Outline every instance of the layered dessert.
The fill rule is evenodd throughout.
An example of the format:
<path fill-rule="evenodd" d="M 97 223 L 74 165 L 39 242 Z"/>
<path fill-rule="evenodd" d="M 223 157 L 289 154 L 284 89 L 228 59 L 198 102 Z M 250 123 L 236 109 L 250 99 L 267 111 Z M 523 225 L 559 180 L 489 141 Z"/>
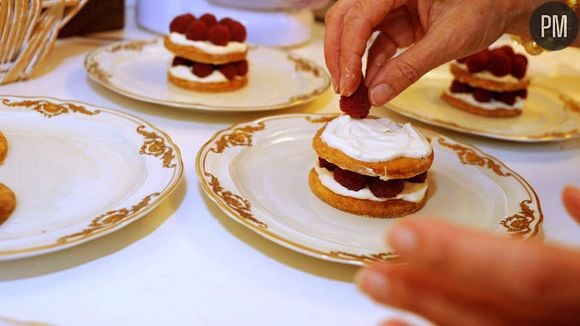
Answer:
<path fill-rule="evenodd" d="M 4 223 L 9 217 L 13 212 L 16 206 L 16 199 L 15 195 L 11 189 L 7 186 L 1 183 L 0 184 L 0 225 Z M 8 149 L 8 142 L 6 137 L 0 131 L 0 165 L 2 165 L 7 155 Z"/>
<path fill-rule="evenodd" d="M 442 99 L 458 109 L 478 115 L 490 117 L 511 117 L 520 115 L 527 99 L 530 81 L 526 76 L 528 61 L 525 55 L 515 53 L 509 45 L 493 49 L 486 49 L 465 58 L 460 59 L 450 65 L 450 70 L 454 78 L 450 88 L 442 94 Z"/>
<path fill-rule="evenodd" d="M 324 125 L 314 136 L 312 145 L 319 158 L 309 173 L 309 185 L 314 194 L 329 205 L 344 211 L 358 215 L 379 218 L 399 217 L 418 211 L 426 204 L 428 190 L 427 177 L 434 158 L 434 153 L 431 145 L 427 138 L 409 124 L 400 125 L 386 118 L 368 117 L 369 104 L 366 89 L 363 85 L 351 98 L 341 99 L 341 107 L 346 114 L 341 115 Z"/>
<path fill-rule="evenodd" d="M 186 14 L 175 17 L 170 24 L 170 34 L 164 37 L 164 46 L 175 55 L 168 73 L 168 80 L 175 85 L 189 90 L 215 92 L 236 90 L 247 84 L 248 64 L 247 58 L 248 47 L 245 41 L 247 36 L 245 27 L 239 22 L 230 18 L 224 18 L 218 21 L 214 15 L 207 13 L 197 18 L 191 14 Z"/>

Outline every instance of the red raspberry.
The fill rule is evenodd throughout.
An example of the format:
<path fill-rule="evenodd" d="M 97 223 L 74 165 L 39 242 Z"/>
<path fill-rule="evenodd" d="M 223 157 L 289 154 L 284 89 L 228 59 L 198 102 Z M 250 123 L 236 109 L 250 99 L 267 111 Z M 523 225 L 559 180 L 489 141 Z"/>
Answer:
<path fill-rule="evenodd" d="M 525 76 L 528 64 L 528 59 L 523 55 L 518 54 L 513 57 L 512 60 L 511 74 L 515 77 L 519 79 L 521 79 Z"/>
<path fill-rule="evenodd" d="M 227 26 L 231 23 L 236 21 L 234 19 L 227 17 L 222 18 L 219 22 L 219 24 L 221 24 Z"/>
<path fill-rule="evenodd" d="M 374 178 L 370 178 L 368 185 L 370 190 L 376 197 L 383 198 L 392 198 L 396 196 L 403 191 L 404 187 L 404 180 L 396 179 L 385 181 L 377 177 Z"/>
<path fill-rule="evenodd" d="M 528 91 L 527 89 L 523 89 L 521 90 L 520 90 L 516 92 L 517 94 L 516 96 L 521 98 L 523 99 L 527 99 L 528 95 Z"/>
<path fill-rule="evenodd" d="M 341 169 L 338 167 L 336 167 L 334 173 L 334 179 L 340 184 L 349 190 L 358 191 L 362 189 L 366 186 L 367 182 L 367 177 L 363 175 L 350 171 Z"/>
<path fill-rule="evenodd" d="M 340 101 L 340 109 L 345 113 L 356 119 L 360 119 L 364 118 L 368 116 L 371 105 L 368 96 L 368 90 L 363 80 L 361 80 L 358 88 L 350 97 L 341 96 Z"/>
<path fill-rule="evenodd" d="M 211 27 L 208 33 L 208 40 L 214 44 L 216 45 L 225 46 L 230 40 L 230 34 L 229 30 L 226 26 L 218 24 L 214 25 L 216 26 Z"/>
<path fill-rule="evenodd" d="M 465 83 L 463 83 L 457 80 L 453 80 L 452 85 L 451 83 L 450 91 L 453 93 L 471 93 L 472 89 L 473 88 L 469 85 Z"/>
<path fill-rule="evenodd" d="M 319 162 L 319 166 L 322 168 L 324 168 L 332 172 L 333 171 L 335 171 L 336 167 L 337 166 L 320 157 L 318 158 Z"/>
<path fill-rule="evenodd" d="M 512 67 L 510 57 L 501 49 L 495 49 L 490 52 L 490 56 L 487 68 L 493 75 L 500 77 L 508 75 L 511 71 Z"/>
<path fill-rule="evenodd" d="M 516 100 L 516 92 L 500 92 L 495 96 L 497 100 L 511 106 L 515 104 Z"/>
<path fill-rule="evenodd" d="M 199 21 L 193 21 L 188 27 L 185 33 L 187 39 L 195 41 L 202 41 L 207 40 L 208 34 L 208 29 L 207 27 L 203 22 Z"/>
<path fill-rule="evenodd" d="M 194 62 L 192 72 L 197 76 L 201 78 L 207 77 L 208 76 L 212 74 L 214 70 L 214 67 L 210 64 L 201 63 L 197 62 Z"/>
<path fill-rule="evenodd" d="M 508 45 L 506 45 L 499 48 L 499 49 L 503 51 L 510 57 L 512 57 L 516 54 L 515 53 L 512 47 Z"/>
<path fill-rule="evenodd" d="M 492 93 L 489 91 L 483 89 L 475 88 L 473 92 L 473 97 L 474 97 L 476 101 L 484 103 L 490 102 L 492 98 Z"/>
<path fill-rule="evenodd" d="M 176 56 L 173 60 L 172 62 L 172 66 L 176 66 L 181 65 L 191 67 L 193 64 L 193 62 L 185 58 Z"/>
<path fill-rule="evenodd" d="M 423 173 L 407 179 L 405 181 L 412 183 L 424 183 L 426 180 L 428 173 L 427 171 Z"/>
<path fill-rule="evenodd" d="M 470 73 L 476 73 L 485 70 L 490 58 L 489 57 L 489 51 L 486 49 L 468 57 L 466 61 L 467 66 Z"/>
<path fill-rule="evenodd" d="M 229 80 L 231 80 L 235 78 L 237 74 L 237 68 L 235 63 L 228 63 L 230 64 L 225 64 L 218 67 L 219 71 Z"/>
<path fill-rule="evenodd" d="M 192 14 L 188 13 L 186 14 L 180 15 L 175 17 L 171 22 L 169 27 L 170 31 L 171 32 L 175 32 L 183 34 L 187 29 L 190 23 L 195 22 L 195 18 Z"/>
<path fill-rule="evenodd" d="M 231 22 L 227 25 L 229 29 L 231 36 L 232 41 L 243 42 L 246 40 L 247 35 L 246 28 L 240 23 L 236 21 L 232 21 L 234 22 Z"/>
<path fill-rule="evenodd" d="M 208 28 L 210 28 L 217 24 L 217 20 L 215 16 L 214 15 L 209 13 L 205 13 L 198 19 L 201 21 L 205 23 Z"/>
<path fill-rule="evenodd" d="M 243 76 L 247 75 L 249 68 L 248 62 L 247 60 L 243 60 L 236 63 L 237 73 L 238 76 Z"/>

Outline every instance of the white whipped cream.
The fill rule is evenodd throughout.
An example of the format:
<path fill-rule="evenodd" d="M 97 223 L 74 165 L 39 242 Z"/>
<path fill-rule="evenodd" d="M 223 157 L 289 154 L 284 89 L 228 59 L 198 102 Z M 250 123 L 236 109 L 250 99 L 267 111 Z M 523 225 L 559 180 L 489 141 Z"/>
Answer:
<path fill-rule="evenodd" d="M 218 70 L 214 70 L 211 74 L 206 77 L 199 77 L 194 74 L 191 67 L 181 65 L 177 65 L 170 68 L 169 73 L 178 78 L 194 82 L 203 83 L 211 83 L 226 82 L 229 80 Z"/>
<path fill-rule="evenodd" d="M 500 77 L 494 75 L 490 72 L 486 70 L 487 71 L 482 71 L 472 74 L 470 73 L 471 75 L 481 79 L 489 80 L 498 82 L 507 83 L 517 83 L 526 78 L 521 79 L 521 80 L 517 78 L 510 74 Z M 454 65 L 463 70 L 467 72 L 469 72 L 467 65 L 462 63 L 454 62 L 451 64 Z"/>
<path fill-rule="evenodd" d="M 485 110 L 505 109 L 512 110 L 521 110 L 525 103 L 525 99 L 520 97 L 516 97 L 516 101 L 513 106 L 511 106 L 503 102 L 492 99 L 490 102 L 479 102 L 474 98 L 472 93 L 453 93 L 448 90 L 445 92 L 450 96 L 454 98 L 458 99 L 469 104 Z"/>
<path fill-rule="evenodd" d="M 374 119 L 369 118 L 361 119 L 356 119 L 352 118 L 348 115 L 343 115 L 334 119 L 327 124 L 321 138 L 328 146 L 339 150 L 351 157 L 366 162 L 376 162 L 387 161 L 403 157 L 412 158 L 421 158 L 428 157 L 432 152 L 432 147 L 428 140 L 408 123 L 401 126 L 386 118 Z"/>
<path fill-rule="evenodd" d="M 191 46 L 199 49 L 206 53 L 213 54 L 224 54 L 244 52 L 246 51 L 248 47 L 246 43 L 231 41 L 227 44 L 223 46 L 216 45 L 208 41 L 198 41 L 188 40 L 185 35 L 180 33 L 172 32 L 169 36 L 171 41 L 176 44 L 187 46 Z"/>
<path fill-rule="evenodd" d="M 358 191 L 354 191 L 344 187 L 334 179 L 333 172 L 321 167 L 316 162 L 315 169 L 322 185 L 323 185 L 331 191 L 336 194 L 352 198 L 375 201 L 385 201 L 398 199 L 416 203 L 421 202 L 425 196 L 428 187 L 427 183 L 415 183 L 405 182 L 403 191 L 393 198 L 380 198 L 375 196 L 370 190 L 368 186 Z"/>

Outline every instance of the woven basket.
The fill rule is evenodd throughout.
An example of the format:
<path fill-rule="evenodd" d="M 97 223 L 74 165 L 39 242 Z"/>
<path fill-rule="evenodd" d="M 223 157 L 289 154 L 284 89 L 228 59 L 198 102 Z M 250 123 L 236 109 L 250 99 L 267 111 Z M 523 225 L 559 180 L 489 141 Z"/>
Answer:
<path fill-rule="evenodd" d="M 88 0 L 0 0 L 0 85 L 20 80 L 27 79 L 47 56 L 52 48 L 61 27 L 69 21 Z"/>

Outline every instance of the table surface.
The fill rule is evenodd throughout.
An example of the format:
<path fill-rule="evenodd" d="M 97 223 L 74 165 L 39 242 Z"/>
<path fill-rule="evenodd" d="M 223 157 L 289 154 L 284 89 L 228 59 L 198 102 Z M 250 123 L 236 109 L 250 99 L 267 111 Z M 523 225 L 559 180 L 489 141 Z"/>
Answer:
<path fill-rule="evenodd" d="M 83 67 L 84 57 L 88 51 L 119 38 L 129 39 L 150 38 L 151 34 L 137 28 L 130 16 L 124 31 L 58 41 L 43 71 L 31 80 L 0 87 L 1 95 L 45 96 L 82 101 L 135 114 L 169 133 L 182 150 L 185 167 L 185 179 L 171 196 L 149 215 L 117 232 L 71 249 L 33 258 L 0 263 L 0 325 L 15 320 L 61 325 L 221 325 L 229 323 L 240 325 L 374 325 L 386 317 L 402 313 L 373 303 L 358 291 L 352 281 L 357 268 L 314 259 L 281 247 L 257 235 L 229 218 L 203 194 L 195 172 L 195 156 L 201 145 L 217 131 L 233 124 L 266 116 L 274 113 L 225 114 L 179 110 L 128 99 L 89 81 Z M 580 227 L 569 218 L 561 204 L 560 195 L 562 187 L 568 183 L 580 185 L 580 140 L 545 144 L 520 144 L 475 137 L 430 127 L 452 137 L 471 144 L 500 159 L 527 179 L 540 197 L 544 215 L 545 241 L 580 247 Z M 280 111 L 274 114 L 294 113 L 338 112 L 337 98 L 330 90 L 312 103 Z M 322 44 L 323 27 L 319 25 L 315 30 L 313 41 L 295 51 L 323 65 Z M 576 99 L 580 99 L 580 81 L 558 86 Z M 383 109 L 374 109 L 373 114 L 388 116 L 400 121 L 406 120 Z M 556 64 L 562 54 L 549 54 L 546 61 Z M 580 67 L 573 72 L 580 79 Z"/>

